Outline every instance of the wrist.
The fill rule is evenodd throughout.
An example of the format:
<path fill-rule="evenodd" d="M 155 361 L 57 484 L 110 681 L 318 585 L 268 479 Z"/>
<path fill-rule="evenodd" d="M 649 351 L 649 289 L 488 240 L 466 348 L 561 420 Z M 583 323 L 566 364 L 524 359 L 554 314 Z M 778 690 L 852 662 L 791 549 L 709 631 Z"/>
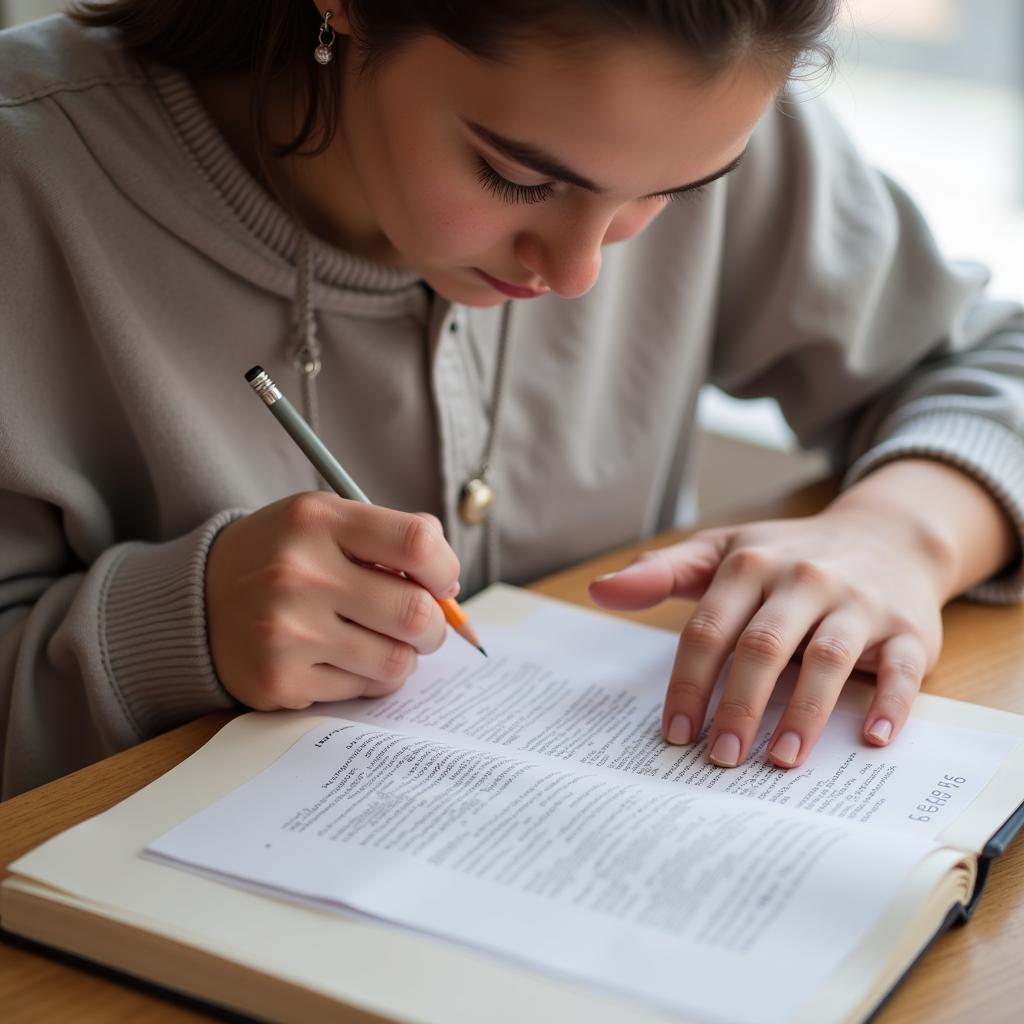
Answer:
<path fill-rule="evenodd" d="M 942 604 L 1008 565 L 1017 547 L 1016 534 L 1009 518 L 989 491 L 962 470 L 936 460 L 906 458 L 881 465 L 842 493 L 826 511 L 862 517 L 870 530 L 893 537 L 905 553 L 916 559 L 933 583 Z"/>
<path fill-rule="evenodd" d="M 890 550 L 898 551 L 902 560 L 915 567 L 927 581 L 939 604 L 945 604 L 955 592 L 959 561 L 955 540 L 941 522 L 900 500 L 890 500 L 891 496 L 868 484 L 869 476 L 838 496 L 822 514 L 827 518 L 840 518 L 844 524 L 855 523 L 859 533 L 873 543 L 885 543 Z"/>

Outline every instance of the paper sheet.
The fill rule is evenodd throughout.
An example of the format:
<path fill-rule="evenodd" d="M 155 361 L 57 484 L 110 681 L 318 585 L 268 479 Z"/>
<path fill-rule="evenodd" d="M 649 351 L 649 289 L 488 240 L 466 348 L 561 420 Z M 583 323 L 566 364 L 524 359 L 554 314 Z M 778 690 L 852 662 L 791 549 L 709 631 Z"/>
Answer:
<path fill-rule="evenodd" d="M 333 728 L 316 727 L 265 772 L 160 838 L 149 849 L 162 857 L 244 881 L 349 907 L 711 1020 L 783 1021 L 862 939 L 915 865 L 930 852 L 930 838 L 981 790 L 1017 739 L 924 722 L 915 723 L 884 753 L 859 742 L 859 717 L 838 711 L 809 763 L 798 773 L 772 768 L 759 756 L 734 771 L 705 766 L 701 748 L 666 749 L 658 733 L 661 699 L 677 641 L 672 635 L 546 603 L 517 625 L 488 627 L 483 640 L 493 657 L 485 662 L 467 646 L 451 641 L 393 698 L 315 708 L 315 713 L 342 716 Z"/>
<path fill-rule="evenodd" d="M 822 815 L 935 837 L 978 795 L 1021 738 L 912 719 L 889 748 L 873 748 L 861 740 L 862 716 L 837 708 L 807 762 L 797 770 L 776 768 L 764 754 L 797 672 L 792 666 L 767 710 L 750 758 L 736 769 L 724 770 L 706 762 L 706 733 L 691 747 L 666 746 L 659 731 L 664 694 L 678 639 L 670 633 L 547 601 L 516 626 L 488 627 L 483 642 L 492 656 L 485 660 L 465 643 L 451 642 L 423 665 L 403 689 L 388 699 L 319 706 L 318 711 L 447 742 L 674 782 Z"/>
<path fill-rule="evenodd" d="M 268 770 L 150 845 L 151 852 L 207 871 L 334 903 L 502 954 L 682 1011 L 734 1021 L 782 1021 L 807 994 L 812 980 L 823 980 L 870 927 L 929 845 L 924 839 L 897 835 L 882 849 L 869 831 L 781 808 L 753 808 L 737 799 L 639 778 L 613 778 L 450 745 L 341 721 L 331 730 L 314 729 Z"/>

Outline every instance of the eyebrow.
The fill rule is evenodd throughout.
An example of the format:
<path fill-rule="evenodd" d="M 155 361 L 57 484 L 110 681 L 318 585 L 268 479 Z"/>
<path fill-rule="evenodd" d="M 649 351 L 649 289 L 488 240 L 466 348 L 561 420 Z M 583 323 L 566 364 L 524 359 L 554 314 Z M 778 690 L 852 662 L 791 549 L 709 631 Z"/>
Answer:
<path fill-rule="evenodd" d="M 574 185 L 600 195 L 607 191 L 589 179 L 573 170 L 551 155 L 531 144 L 503 136 L 477 123 L 466 120 L 465 124 L 478 138 L 508 158 L 548 178 Z M 642 198 L 679 195 L 698 190 L 729 173 L 737 167 L 745 154 L 745 149 L 726 166 L 697 181 L 650 194 Z"/>

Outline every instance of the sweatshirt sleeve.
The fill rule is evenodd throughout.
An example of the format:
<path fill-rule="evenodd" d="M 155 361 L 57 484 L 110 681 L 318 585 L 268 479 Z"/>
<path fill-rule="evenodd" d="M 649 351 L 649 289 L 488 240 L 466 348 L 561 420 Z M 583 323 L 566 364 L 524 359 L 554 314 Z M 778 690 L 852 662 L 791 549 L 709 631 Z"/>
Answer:
<path fill-rule="evenodd" d="M 87 567 L 75 565 L 64 535 L 62 516 L 52 505 L 9 492 L 0 493 L 0 683 L 4 752 L 1 794 L 10 796 L 78 768 L 209 711 L 236 706 L 216 678 L 208 648 L 204 594 L 205 566 L 210 545 L 221 528 L 241 513 L 229 511 L 217 515 L 180 538 L 159 543 L 127 542 L 111 546 Z"/>
<path fill-rule="evenodd" d="M 92 201 L 97 192 L 96 174 L 69 190 L 60 159 L 79 155 L 59 104 L 48 94 L 25 104 L 5 101 L 0 87 L 0 319 L 0 338 L 6 357 L 0 383 L 0 794 L 8 798 L 207 712 L 235 705 L 215 676 L 206 635 L 204 580 L 208 552 L 219 530 L 242 512 L 229 511 L 228 488 L 186 511 L 171 511 L 158 500 L 154 458 L 164 459 L 173 478 L 178 462 L 169 438 L 183 445 L 173 424 L 130 411 L 154 403 L 139 375 L 112 375 L 117 358 L 132 368 L 143 361 L 145 335 L 128 318 L 131 306 L 100 243 L 93 240 Z M 101 269 L 105 275 L 96 285 L 86 278 Z"/>
<path fill-rule="evenodd" d="M 824 449 L 848 486 L 884 463 L 906 457 L 931 457 L 955 466 L 988 488 L 1024 539 L 1024 309 L 1019 303 L 986 298 L 987 271 L 979 265 L 944 261 L 919 211 L 898 185 L 865 164 L 823 103 L 787 95 L 757 129 L 743 163 L 729 181 L 718 334 L 709 379 L 735 397 L 774 397 L 802 445 Z M 973 598 L 1002 604 L 1024 598 L 1024 566 L 1019 562 L 968 592 Z"/>

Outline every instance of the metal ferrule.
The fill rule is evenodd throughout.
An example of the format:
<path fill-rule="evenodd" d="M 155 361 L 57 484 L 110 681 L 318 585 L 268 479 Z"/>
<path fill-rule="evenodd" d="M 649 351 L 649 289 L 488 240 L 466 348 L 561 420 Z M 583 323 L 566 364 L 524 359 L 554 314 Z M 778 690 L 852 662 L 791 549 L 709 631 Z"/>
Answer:
<path fill-rule="evenodd" d="M 249 383 L 258 396 L 262 399 L 267 406 L 272 406 L 283 396 L 267 373 L 263 371 L 252 380 Z"/>

